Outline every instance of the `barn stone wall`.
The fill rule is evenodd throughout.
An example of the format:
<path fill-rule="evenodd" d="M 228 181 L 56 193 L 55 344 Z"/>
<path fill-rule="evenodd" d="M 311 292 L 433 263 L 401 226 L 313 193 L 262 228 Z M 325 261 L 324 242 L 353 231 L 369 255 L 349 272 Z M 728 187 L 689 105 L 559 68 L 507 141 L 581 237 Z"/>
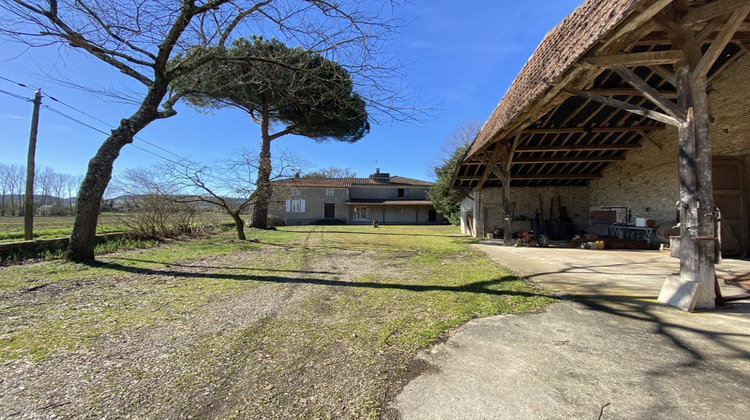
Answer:
<path fill-rule="evenodd" d="M 608 167 L 602 178 L 591 182 L 591 207 L 596 208 L 600 206 L 627 206 L 632 214 L 632 222 L 638 217 L 654 219 L 658 225 L 667 224 L 674 225 L 676 221 L 676 204 L 679 199 L 678 156 L 678 135 L 676 127 L 667 126 L 664 130 L 650 133 L 651 141 L 645 138 L 640 149 L 628 152 L 626 160 L 614 163 Z M 737 156 L 750 153 L 750 120 L 748 98 L 750 91 L 750 80 L 744 70 L 750 67 L 750 56 L 744 55 L 712 82 L 709 100 L 713 154 Z"/>
<path fill-rule="evenodd" d="M 559 209 L 558 200 L 566 207 L 568 215 L 578 227 L 588 223 L 589 193 L 588 188 L 578 187 L 527 187 L 525 188 L 511 188 L 510 195 L 514 210 L 511 226 L 513 233 L 523 229 L 530 229 L 530 221 L 539 213 L 540 203 L 540 196 L 543 213 L 546 220 L 559 220 Z M 502 212 L 502 191 L 499 187 L 482 190 L 483 210 L 486 210 L 486 231 L 490 232 L 503 227 Z M 552 207 L 552 216 L 550 219 L 550 201 L 554 200 Z"/>

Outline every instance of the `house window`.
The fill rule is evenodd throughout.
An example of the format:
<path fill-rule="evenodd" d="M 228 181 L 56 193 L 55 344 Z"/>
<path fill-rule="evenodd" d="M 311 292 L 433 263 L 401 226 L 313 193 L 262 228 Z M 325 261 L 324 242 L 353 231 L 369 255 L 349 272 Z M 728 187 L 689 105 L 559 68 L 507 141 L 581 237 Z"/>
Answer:
<path fill-rule="evenodd" d="M 402 198 L 407 197 L 408 197 L 408 190 L 404 188 L 399 188 L 398 191 L 398 197 Z"/>
<path fill-rule="evenodd" d="M 404 207 L 396 207 L 395 212 L 398 215 L 403 215 L 404 213 Z"/>
<path fill-rule="evenodd" d="M 300 195 L 300 191 L 298 187 L 293 187 L 293 195 L 298 195 L 296 196 Z"/>
<path fill-rule="evenodd" d="M 326 191 L 326 196 L 334 196 L 334 189 L 332 188 L 327 188 Z"/>
<path fill-rule="evenodd" d="M 286 211 L 289 213 L 305 213 L 305 199 L 291 199 L 286 201 Z"/>
<path fill-rule="evenodd" d="M 354 207 L 352 210 L 352 219 L 359 219 L 359 220 L 363 219 L 367 219 L 367 207 Z"/>

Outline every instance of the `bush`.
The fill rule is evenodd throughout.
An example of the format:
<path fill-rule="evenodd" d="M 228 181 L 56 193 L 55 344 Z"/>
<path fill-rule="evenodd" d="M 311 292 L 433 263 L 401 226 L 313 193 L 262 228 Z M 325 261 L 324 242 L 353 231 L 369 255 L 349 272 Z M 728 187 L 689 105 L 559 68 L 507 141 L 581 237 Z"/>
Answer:
<path fill-rule="evenodd" d="M 138 196 L 137 205 L 139 210 L 135 215 L 121 221 L 138 237 L 144 239 L 158 239 L 171 238 L 186 234 L 192 233 L 196 216 L 198 212 L 197 206 L 191 203 L 178 203 L 168 197 L 156 194 Z"/>

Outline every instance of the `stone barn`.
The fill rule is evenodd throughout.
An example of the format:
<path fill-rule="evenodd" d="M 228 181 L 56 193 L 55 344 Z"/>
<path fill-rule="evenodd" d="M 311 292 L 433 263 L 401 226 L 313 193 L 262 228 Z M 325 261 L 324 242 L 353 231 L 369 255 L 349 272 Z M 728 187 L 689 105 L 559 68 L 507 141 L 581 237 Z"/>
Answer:
<path fill-rule="evenodd" d="M 462 230 L 477 237 L 501 231 L 507 241 L 511 232 L 530 227 L 562 239 L 586 232 L 655 242 L 664 227 L 679 226 L 673 235 L 679 235 L 682 282 L 704 283 L 697 307 L 712 307 L 713 264 L 717 261 L 719 246 L 725 256 L 747 256 L 750 251 L 749 207 L 750 165 L 750 24 L 750 0 L 588 0 L 581 5 L 546 35 L 487 121 L 458 166 L 453 179 L 454 186 L 465 191 L 468 198 L 462 202 Z"/>

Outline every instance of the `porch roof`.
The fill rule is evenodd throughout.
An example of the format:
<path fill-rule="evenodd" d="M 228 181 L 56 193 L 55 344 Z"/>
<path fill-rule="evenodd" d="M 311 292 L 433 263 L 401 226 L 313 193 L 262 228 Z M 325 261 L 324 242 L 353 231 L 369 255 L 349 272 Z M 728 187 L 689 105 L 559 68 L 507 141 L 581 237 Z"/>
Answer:
<path fill-rule="evenodd" d="M 381 200 L 371 199 L 353 199 L 345 203 L 349 206 L 418 206 L 432 206 L 431 201 L 427 200 L 401 200 L 385 199 Z"/>

